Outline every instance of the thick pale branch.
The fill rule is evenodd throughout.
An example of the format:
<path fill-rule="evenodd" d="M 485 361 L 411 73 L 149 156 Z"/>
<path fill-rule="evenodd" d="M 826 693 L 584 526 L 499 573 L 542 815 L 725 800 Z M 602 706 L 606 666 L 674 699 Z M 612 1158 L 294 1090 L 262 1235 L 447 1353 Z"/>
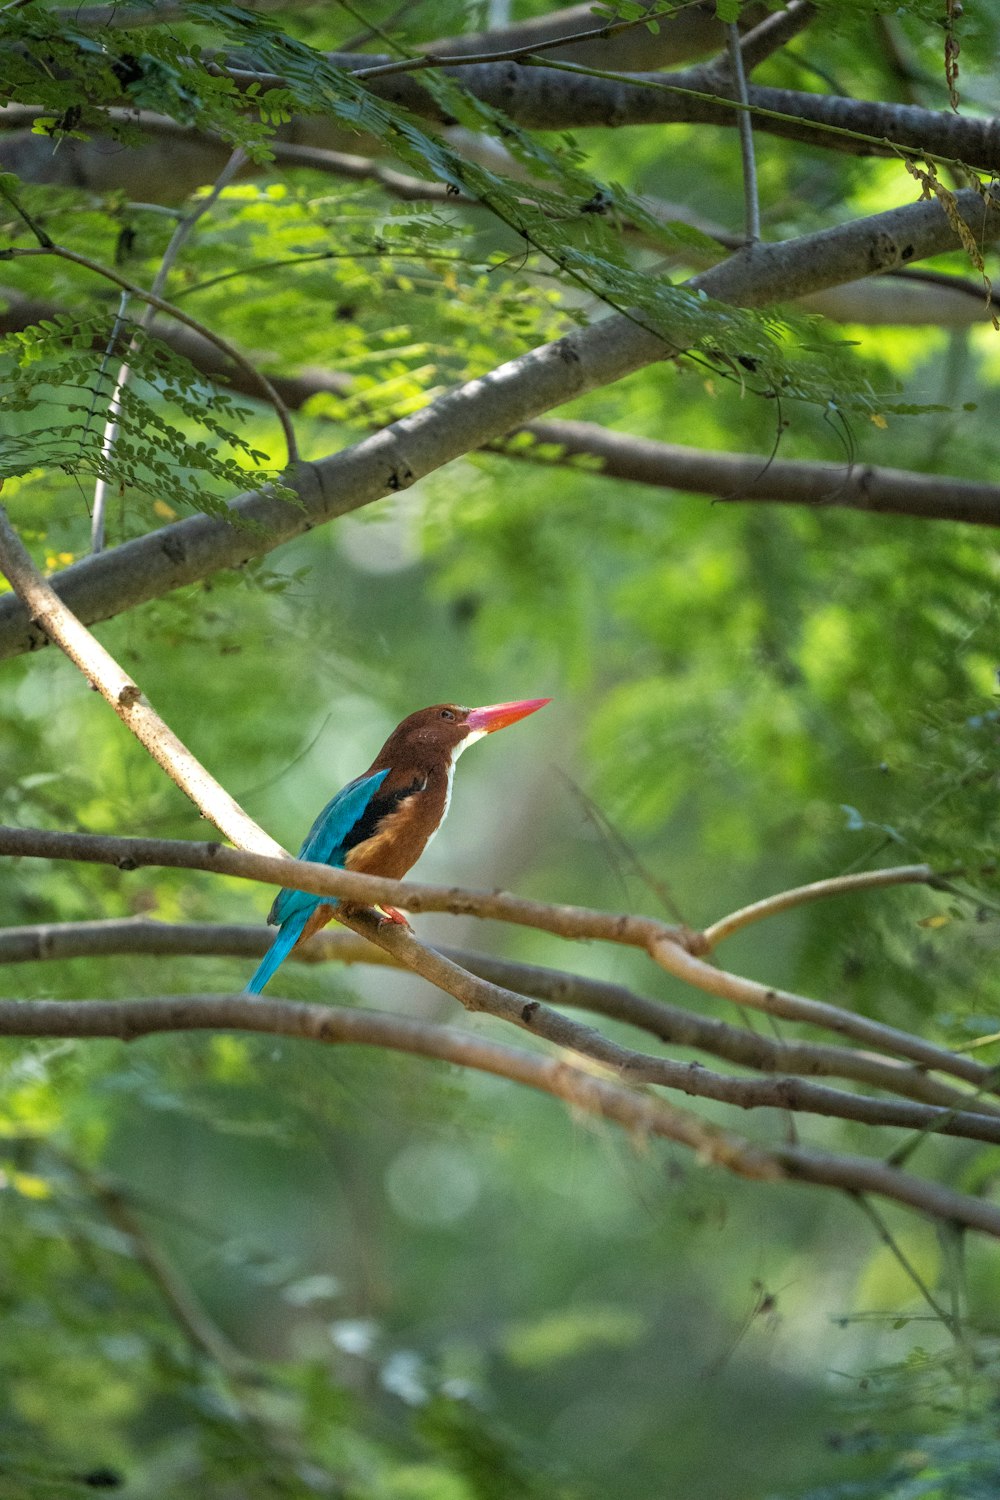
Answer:
<path fill-rule="evenodd" d="M 490 444 L 490 449 L 519 462 L 559 465 L 583 456 L 599 461 L 586 472 L 663 489 L 708 495 L 728 503 L 768 502 L 819 507 L 844 507 L 868 512 L 994 526 L 1000 525 L 1000 485 L 862 464 L 846 466 L 749 454 L 721 453 L 631 436 L 584 421 L 552 420 L 528 423 Z M 253 398 L 257 395 L 254 383 L 232 368 L 216 348 L 180 326 L 159 323 L 151 332 L 211 378 L 223 377 L 228 387 Z M 297 409 L 316 394 L 351 395 L 355 384 L 348 375 L 305 369 L 298 376 L 271 375 L 270 380 L 287 406 Z M 0 287 L 0 332 L 16 331 L 65 313 L 65 309 Z M 944 292 L 975 308 L 975 321 L 984 318 L 982 291 L 957 278 L 947 278 L 958 285 Z M 890 277 L 862 284 L 884 301 Z M 892 277 L 892 291 L 918 284 L 914 278 Z M 511 441 L 526 432 L 535 442 L 527 446 Z"/>
<path fill-rule="evenodd" d="M 400 490 L 472 449 L 481 447 L 549 409 L 675 352 L 661 338 L 625 316 L 613 315 L 588 328 L 523 355 L 351 447 L 314 464 L 300 466 L 295 482 L 301 505 L 289 505 L 261 491 L 234 500 L 232 510 L 252 527 L 199 515 L 74 565 L 58 576 L 55 587 L 78 616 L 88 623 L 113 615 L 225 567 L 238 566 L 313 527 Z M 688 287 L 739 305 L 760 306 L 916 260 L 955 245 L 955 231 L 937 202 L 922 202 L 782 244 L 759 245 L 698 276 Z M 45 636 L 31 625 L 22 606 L 0 600 L 0 659 L 40 644 Z M 969 191 L 955 195 L 956 207 L 976 234 L 1000 229 L 1000 207 Z"/>
<path fill-rule="evenodd" d="M 569 1064 L 480 1039 L 454 1029 L 375 1012 L 262 1000 L 256 997 L 212 995 L 117 1001 L 0 1001 L 0 1034 L 29 1036 L 110 1037 L 128 1041 L 157 1032 L 183 1030 L 238 1030 L 295 1037 L 326 1043 L 351 1043 L 403 1051 L 502 1076 L 552 1094 L 584 1112 L 614 1121 L 638 1137 L 661 1136 L 693 1148 L 701 1159 L 755 1179 L 788 1178 L 885 1196 L 934 1217 L 946 1219 L 1000 1237 L 1000 1207 L 864 1158 L 835 1155 L 799 1146 L 780 1146 L 764 1151 L 646 1095 L 633 1092 Z"/>
<path fill-rule="evenodd" d="M 501 110 L 519 125 L 544 130 L 680 123 L 699 123 L 735 127 L 740 109 L 721 91 L 715 64 L 705 64 L 675 72 L 611 72 L 600 63 L 590 69 L 566 62 L 550 67 L 540 58 L 537 64 L 509 60 L 460 65 L 441 70 L 487 104 Z M 984 173 L 1000 171 L 1000 120 L 979 118 L 911 106 L 751 85 L 747 96 L 756 129 L 817 146 L 865 156 L 906 153 L 957 160 Z M 369 90 L 426 118 L 445 123 L 441 105 L 416 76 L 370 77 Z M 352 74 L 395 63 L 393 57 L 331 52 L 328 62 Z M 239 83 L 281 86 L 282 78 L 232 69 L 226 71 Z M 303 136 L 310 135 L 309 144 L 325 145 L 321 125 L 312 129 L 303 121 Z"/>
<path fill-rule="evenodd" d="M 0 569 L 19 595 L 31 617 L 76 665 L 92 687 L 96 688 L 166 773 L 224 835 L 240 845 L 273 856 L 283 854 L 281 847 L 260 830 L 219 783 L 214 780 L 145 700 L 136 684 L 72 613 L 38 571 L 9 520 L 5 509 L 0 505 Z"/>

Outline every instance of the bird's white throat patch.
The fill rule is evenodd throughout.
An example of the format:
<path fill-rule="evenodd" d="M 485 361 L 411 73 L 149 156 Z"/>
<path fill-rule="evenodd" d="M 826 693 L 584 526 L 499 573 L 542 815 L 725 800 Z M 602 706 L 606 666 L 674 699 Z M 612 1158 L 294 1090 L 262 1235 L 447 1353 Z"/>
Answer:
<path fill-rule="evenodd" d="M 448 767 L 445 800 L 443 813 L 438 828 L 443 823 L 450 806 L 453 784 L 455 764 L 459 757 L 469 745 L 484 737 L 488 731 L 484 729 L 476 729 L 469 732 L 464 739 L 453 748 Z M 435 829 L 428 840 L 428 845 L 435 836 L 438 829 Z"/>
<path fill-rule="evenodd" d="M 482 728 L 469 731 L 465 738 L 456 745 L 452 753 L 452 765 L 469 746 L 484 737 L 488 731 Z"/>

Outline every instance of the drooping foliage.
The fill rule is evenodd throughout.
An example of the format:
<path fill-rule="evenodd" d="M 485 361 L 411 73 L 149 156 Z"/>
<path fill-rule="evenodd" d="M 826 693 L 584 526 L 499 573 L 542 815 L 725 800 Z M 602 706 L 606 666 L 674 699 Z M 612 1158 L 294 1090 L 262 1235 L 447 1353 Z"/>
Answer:
<path fill-rule="evenodd" d="M 191 1034 L 136 1042 L 0 1043 L 0 1496 L 345 1496 L 382 1500 L 710 1496 L 989 1494 L 997 1255 L 893 1210 L 873 1225 L 844 1198 L 734 1181 L 503 1083 L 423 1061 L 249 1036 Z M 162 15 L 75 12 L 31 2 L 0 14 L 0 92 L 25 132 L 1 179 L 0 471 L 8 513 L 50 574 L 87 554 L 95 479 L 107 483 L 109 546 L 282 480 L 287 452 L 278 413 L 252 377 L 266 375 L 309 463 L 614 310 L 668 337 L 665 359 L 559 413 L 644 439 L 800 461 L 987 479 L 997 472 L 998 337 L 984 312 L 993 250 L 957 249 L 919 268 L 966 283 L 977 317 L 907 326 L 806 305 L 735 308 L 685 285 L 740 243 L 743 187 L 736 130 L 703 125 L 527 127 L 457 70 L 363 77 L 363 55 L 400 61 L 498 22 L 473 5 L 266 8 L 188 2 Z M 429 878 L 704 923 L 767 892 L 856 868 L 929 860 L 950 884 L 809 906 L 734 939 L 732 965 L 992 1060 L 1000 1003 L 996 984 L 997 558 L 991 529 L 820 505 L 766 505 L 607 478 L 598 463 L 522 433 L 231 573 L 218 573 L 101 626 L 101 637 L 204 762 L 275 836 L 295 848 L 320 804 L 367 763 L 396 719 L 423 703 L 553 694 L 550 729 L 463 758 L 449 822 L 421 870 Z M 204 837 L 204 825 L 67 664 L 50 651 L 3 663 L 2 821 L 96 832 Z M 944 111 L 993 113 L 998 16 L 989 3 L 830 4 L 753 81 Z M 968 182 L 960 166 L 883 156 L 807 144 L 755 129 L 764 238 L 793 238 Z M 6 925 L 132 918 L 209 923 L 261 921 L 271 894 L 183 872 L 3 861 Z M 26 1000 L 238 991 L 253 965 L 222 946 L 204 956 L 87 953 L 4 968 L 4 994 Z M 381 970 L 293 967 L 285 994 L 456 1019 L 448 1003 Z M 920 1161 L 989 1196 L 996 1165 L 988 1145 L 919 1142 Z M 630 956 L 592 948 L 585 971 L 689 1005 L 692 997 Z M 828 1148 L 887 1156 L 901 1137 L 814 1118 L 791 1126 Z M 563 967 L 566 947 L 539 934 L 503 932 L 509 955 Z M 641 21 L 655 70 L 670 14 L 614 6 L 610 24 Z M 613 30 L 604 62 L 563 60 L 551 77 L 616 78 Z M 140 328 L 143 300 L 185 220 L 152 329 Z M 779 1141 L 792 1117 L 737 1118 L 719 1106 L 713 1119 Z M 453 923 L 426 921 L 427 936 L 457 942 Z"/>

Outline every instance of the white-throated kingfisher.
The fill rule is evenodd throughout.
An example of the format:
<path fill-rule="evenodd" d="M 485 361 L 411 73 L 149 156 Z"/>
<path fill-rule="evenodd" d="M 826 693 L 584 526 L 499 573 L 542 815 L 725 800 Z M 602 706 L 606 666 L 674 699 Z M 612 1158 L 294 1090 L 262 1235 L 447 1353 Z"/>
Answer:
<path fill-rule="evenodd" d="M 297 858 L 365 874 L 401 879 L 413 866 L 442 823 L 449 807 L 455 762 L 469 744 L 534 712 L 552 700 L 543 698 L 490 705 L 471 709 L 452 704 L 435 705 L 409 715 L 392 733 L 367 771 L 344 787 L 322 810 L 309 832 Z M 337 900 L 284 888 L 274 901 L 267 920 L 280 928 L 269 950 L 247 985 L 249 993 L 260 993 L 289 953 L 336 917 Z M 392 907 L 378 907 L 382 919 L 406 925 L 404 917 Z"/>

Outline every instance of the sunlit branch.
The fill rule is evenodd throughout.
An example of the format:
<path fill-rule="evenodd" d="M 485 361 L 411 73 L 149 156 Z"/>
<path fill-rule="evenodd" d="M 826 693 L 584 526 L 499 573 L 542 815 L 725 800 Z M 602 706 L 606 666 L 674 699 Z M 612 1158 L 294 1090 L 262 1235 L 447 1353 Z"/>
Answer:
<path fill-rule="evenodd" d="M 107 1037 L 128 1041 L 158 1032 L 192 1030 L 236 1030 L 294 1037 L 325 1043 L 351 1043 L 407 1052 L 504 1077 L 556 1096 L 578 1110 L 616 1122 L 637 1137 L 664 1137 L 693 1148 L 699 1158 L 747 1177 L 774 1181 L 785 1173 L 793 1180 L 876 1194 L 1000 1238 L 1000 1206 L 866 1159 L 827 1153 L 800 1146 L 755 1147 L 645 1093 L 635 1093 L 561 1059 L 550 1059 L 431 1023 L 350 1008 L 309 1005 L 237 995 L 185 996 L 135 1000 L 0 1002 L 0 1034 L 30 1036 Z"/>
<path fill-rule="evenodd" d="M 457 457 L 486 444 L 557 405 L 665 357 L 664 339 L 622 316 L 609 316 L 590 327 L 535 349 L 441 397 L 423 409 L 337 453 L 299 468 L 292 483 L 301 504 L 278 503 L 268 491 L 252 492 L 231 503 L 234 516 L 253 525 L 233 525 L 217 517 L 193 517 L 71 566 L 55 580 L 60 594 L 86 623 L 116 614 L 221 568 L 237 566 L 320 524 L 403 489 Z M 921 202 L 788 242 L 761 244 L 752 258 L 735 256 L 690 281 L 688 287 L 729 302 L 757 306 L 885 270 L 956 245 L 956 231 L 939 203 Z M 40 639 L 23 609 L 0 599 L 0 658 L 28 649 Z M 955 194 L 955 211 L 980 232 L 1000 227 L 1000 203 L 987 205 L 972 191 Z"/>
<path fill-rule="evenodd" d="M 138 686 L 62 601 L 39 572 L 9 520 L 5 509 L 0 505 L 0 569 L 21 598 L 32 617 L 96 688 L 162 769 L 226 837 L 241 845 L 272 856 L 281 855 L 281 846 L 267 836 L 211 776 L 144 699 Z"/>

